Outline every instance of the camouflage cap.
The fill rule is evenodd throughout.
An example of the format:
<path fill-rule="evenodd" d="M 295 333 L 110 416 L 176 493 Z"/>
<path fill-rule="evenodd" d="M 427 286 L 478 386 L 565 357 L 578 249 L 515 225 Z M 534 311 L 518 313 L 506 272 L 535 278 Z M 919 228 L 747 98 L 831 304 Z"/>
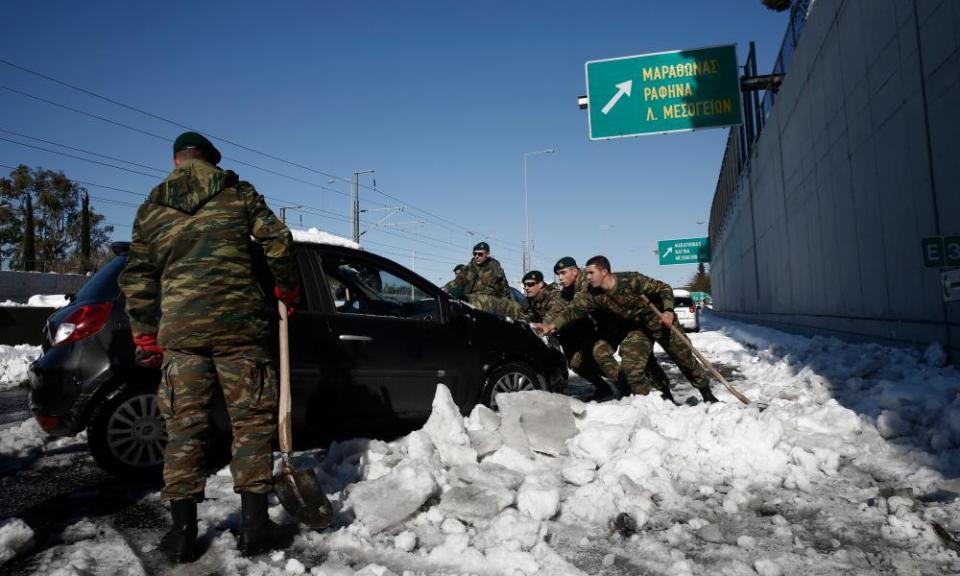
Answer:
<path fill-rule="evenodd" d="M 532 280 L 538 282 L 543 282 L 544 278 L 542 272 L 538 270 L 531 270 L 526 273 L 522 278 L 522 282 L 526 282 Z"/>
<path fill-rule="evenodd" d="M 474 245 L 473 250 L 474 252 L 481 251 L 489 252 L 490 250 L 489 244 L 485 242 L 482 241 Z"/>
<path fill-rule="evenodd" d="M 465 265 L 461 264 L 457 264 L 453 269 L 453 270 L 455 273 L 459 272 L 465 268 Z"/>
<path fill-rule="evenodd" d="M 204 136 L 196 132 L 184 132 L 174 142 L 173 151 L 174 155 L 183 150 L 190 149 L 197 149 L 203 152 L 207 160 L 212 164 L 217 165 L 222 159 L 221 154 L 213 144 Z"/>
<path fill-rule="evenodd" d="M 576 267 L 577 265 L 576 260 L 572 257 L 566 256 L 559 259 L 556 263 L 554 267 L 554 273 L 558 273 L 562 269 L 570 267 Z"/>

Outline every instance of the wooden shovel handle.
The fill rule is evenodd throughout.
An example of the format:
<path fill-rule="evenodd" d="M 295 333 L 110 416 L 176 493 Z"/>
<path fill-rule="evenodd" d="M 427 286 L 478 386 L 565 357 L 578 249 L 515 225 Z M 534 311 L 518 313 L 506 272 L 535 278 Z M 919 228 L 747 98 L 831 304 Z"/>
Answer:
<path fill-rule="evenodd" d="M 279 323 L 280 381 L 279 414 L 278 434 L 281 453 L 288 455 L 292 450 L 291 398 L 288 323 L 287 307 L 283 301 L 278 300 L 278 308 L 280 319 Z"/>
<path fill-rule="evenodd" d="M 671 323 L 670 328 L 688 347 L 691 351 L 701 362 L 704 366 L 728 391 L 745 405 L 749 405 L 750 401 L 740 392 L 730 384 L 726 380 L 714 367 L 694 346 L 687 336 L 675 325 Z M 646 296 L 642 296 L 644 301 L 659 317 L 660 312 Z"/>

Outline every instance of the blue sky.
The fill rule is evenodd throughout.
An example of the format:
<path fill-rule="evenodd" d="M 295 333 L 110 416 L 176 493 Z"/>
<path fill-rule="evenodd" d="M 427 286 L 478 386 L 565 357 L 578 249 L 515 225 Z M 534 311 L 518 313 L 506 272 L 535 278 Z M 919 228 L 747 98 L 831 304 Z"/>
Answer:
<path fill-rule="evenodd" d="M 594 254 L 607 254 L 616 270 L 636 270 L 681 286 L 696 271 L 693 265 L 659 266 L 653 252 L 659 239 L 704 236 L 723 149 L 726 129 L 598 142 L 588 141 L 586 112 L 578 109 L 576 97 L 586 93 L 583 67 L 586 60 L 731 43 L 738 44 L 741 64 L 751 40 L 756 41 L 761 72 L 769 71 L 783 37 L 787 16 L 767 11 L 758 0 L 640 1 L 358 1 L 342 2 L 15 2 L 5 6 L 5 32 L 0 38 L 1 59 L 214 136 L 226 159 L 221 164 L 253 183 L 274 207 L 303 204 L 310 212 L 287 211 L 288 222 L 351 235 L 348 179 L 353 171 L 375 169 L 374 178 L 362 176 L 361 198 L 365 247 L 409 266 L 416 252 L 416 270 L 438 284 L 448 279 L 453 264 L 467 261 L 474 242 L 487 239 L 514 283 L 521 273 L 523 153 L 553 147 L 557 153 L 529 158 L 529 208 L 535 267 L 549 273 L 556 258 L 571 254 L 581 263 Z M 0 166 L 43 166 L 88 183 L 94 207 L 116 225 L 114 239 L 127 239 L 139 197 L 155 185 L 171 165 L 171 140 L 184 129 L 0 63 L 0 137 L 125 167 L 136 174 L 0 140 Z M 39 101 L 38 97 L 138 129 L 141 133 Z M 136 166 L 51 145 L 28 136 L 146 166 Z M 222 138 L 310 169 L 305 169 L 226 143 Z M 374 226 L 397 205 L 406 209 L 385 219 L 388 226 Z"/>

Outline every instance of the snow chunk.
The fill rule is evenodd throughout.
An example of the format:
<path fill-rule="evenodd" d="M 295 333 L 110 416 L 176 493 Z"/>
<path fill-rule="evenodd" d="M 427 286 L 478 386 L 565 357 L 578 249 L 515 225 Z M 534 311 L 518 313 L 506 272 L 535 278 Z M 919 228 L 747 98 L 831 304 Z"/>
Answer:
<path fill-rule="evenodd" d="M 442 384 L 438 384 L 436 393 L 433 401 L 431 414 L 423 429 L 436 447 L 442 462 L 448 466 L 453 466 L 477 462 L 477 451 L 472 447 L 464 425 L 464 422 L 448 388 Z"/>
<path fill-rule="evenodd" d="M 454 487 L 442 495 L 439 509 L 444 515 L 453 517 L 468 522 L 473 522 L 494 517 L 502 510 L 514 502 L 514 493 L 507 489 L 475 485 Z"/>
<path fill-rule="evenodd" d="M 411 552 L 417 547 L 417 538 L 414 532 L 408 530 L 400 533 L 394 539 L 394 547 L 405 552 Z"/>
<path fill-rule="evenodd" d="M 560 504 L 560 492 L 555 483 L 543 477 L 531 477 L 526 479 L 517 494 L 517 508 L 536 520 L 547 520 L 556 515 Z"/>
<path fill-rule="evenodd" d="M 542 540 L 543 534 L 540 522 L 519 513 L 514 509 L 508 508 L 491 520 L 488 528 L 477 535 L 474 545 L 481 549 L 487 549 L 504 546 L 518 545 L 520 549 L 525 551 L 529 550 Z"/>
<path fill-rule="evenodd" d="M 27 382 L 29 374 L 29 365 L 43 354 L 40 346 L 22 344 L 13 346 L 7 345 L 0 345 L 0 390 L 17 387 Z"/>
<path fill-rule="evenodd" d="M 0 524 L 0 567 L 23 551 L 33 545 L 33 530 L 24 522 L 16 517 Z"/>
<path fill-rule="evenodd" d="M 357 519 L 364 524 L 372 535 L 404 521 L 418 510 L 437 490 L 437 484 L 429 469 L 415 464 L 400 465 L 381 478 L 358 483 L 350 493 L 347 504 L 352 506 Z"/>
<path fill-rule="evenodd" d="M 291 232 L 295 241 L 305 243 L 321 244 L 347 247 L 357 249 L 361 249 L 361 245 L 346 238 L 342 237 L 312 227 L 305 230 L 291 228 Z"/>
<path fill-rule="evenodd" d="M 576 425 L 570 399 L 562 395 L 539 391 L 527 391 L 498 395 L 497 401 L 501 414 L 501 432 L 505 444 L 522 452 L 528 450 L 554 456 L 567 455 L 566 441 L 577 433 Z"/>
<path fill-rule="evenodd" d="M 450 470 L 450 481 L 452 485 L 469 485 L 473 484 L 481 486 L 511 490 L 515 490 L 524 480 L 522 475 L 506 467 L 496 463 L 487 461 L 480 464 L 467 464 Z"/>
<path fill-rule="evenodd" d="M 284 570 L 289 573 L 294 574 L 301 575 L 306 573 L 306 569 L 303 563 L 298 560 L 294 558 L 289 558 L 286 563 Z"/>
<path fill-rule="evenodd" d="M 594 462 L 588 460 L 576 458 L 570 458 L 562 469 L 562 475 L 565 480 L 570 483 L 579 486 L 587 484 L 595 478 L 597 466 Z"/>
<path fill-rule="evenodd" d="M 754 568 L 760 576 L 782 576 L 783 572 L 779 565 L 771 559 L 760 559 L 754 562 Z"/>
<path fill-rule="evenodd" d="M 603 465 L 610 461 L 617 452 L 622 450 L 627 443 L 627 432 L 621 427 L 600 425 L 583 431 L 570 441 L 570 450 L 572 455 L 584 459 L 592 461 L 598 465 Z"/>

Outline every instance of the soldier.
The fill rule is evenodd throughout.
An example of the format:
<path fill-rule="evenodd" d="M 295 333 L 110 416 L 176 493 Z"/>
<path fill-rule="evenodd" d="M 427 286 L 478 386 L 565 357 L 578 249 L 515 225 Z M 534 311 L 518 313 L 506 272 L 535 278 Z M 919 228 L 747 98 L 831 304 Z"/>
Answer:
<path fill-rule="evenodd" d="M 457 264 L 453 269 L 454 275 L 454 279 L 448 282 L 444 285 L 442 289 L 447 292 L 456 297 L 460 296 L 450 291 L 454 290 L 454 284 L 461 275 L 466 266 L 462 264 Z"/>
<path fill-rule="evenodd" d="M 587 262 L 586 271 L 590 285 L 589 291 L 578 293 L 564 311 L 539 328 L 547 334 L 597 310 L 607 310 L 626 320 L 636 323 L 620 345 L 622 364 L 621 371 L 633 393 L 644 395 L 650 392 L 651 385 L 645 373 L 654 342 L 658 342 L 674 361 L 688 380 L 699 390 L 704 401 L 717 402 L 710 389 L 709 377 L 690 351 L 689 343 L 670 329 L 671 324 L 679 328 L 673 309 L 673 290 L 668 284 L 634 272 L 611 273 L 608 258 L 596 255 Z M 644 302 L 644 296 L 663 312 L 656 313 Z"/>
<path fill-rule="evenodd" d="M 268 344 L 272 322 L 260 288 L 251 273 L 251 236 L 262 245 L 275 280 L 274 294 L 290 306 L 298 299 L 299 289 L 291 233 L 274 215 L 252 185 L 217 166 L 222 157 L 213 144 L 199 133 L 187 132 L 179 136 L 173 146 L 175 170 L 153 189 L 135 217 L 127 265 L 119 279 L 131 325 L 138 364 L 163 370 L 157 401 L 165 420 L 168 439 L 164 453 L 162 498 L 170 501 L 172 526 L 159 543 L 162 551 L 172 562 L 191 562 L 196 556 L 197 502 L 203 499 L 205 484 L 204 444 L 208 425 L 207 408 L 216 385 L 222 389 L 231 422 L 233 438 L 231 469 L 235 491 L 241 495 L 241 527 L 237 546 L 243 555 L 258 554 L 276 545 L 280 527 L 269 520 L 267 494 L 272 491 L 272 452 L 277 404 L 277 379 Z"/>
<path fill-rule="evenodd" d="M 509 316 L 522 319 L 523 309 L 512 297 L 506 277 L 499 262 L 490 256 L 490 246 L 485 242 L 478 242 L 473 249 L 473 258 L 458 277 L 453 280 L 450 292 L 459 298 L 464 299 L 477 308 L 503 316 Z"/>
<path fill-rule="evenodd" d="M 626 320 L 607 310 L 596 310 L 590 314 L 596 327 L 596 334 L 586 340 L 581 336 L 582 345 L 587 356 L 592 359 L 605 377 L 619 386 L 622 394 L 630 394 L 630 389 L 626 387 L 621 371 L 621 367 L 615 356 L 616 351 L 626 336 L 635 326 L 634 322 Z M 577 266 L 575 259 L 569 256 L 559 259 L 555 265 L 554 270 L 563 288 L 561 292 L 562 299 L 567 303 L 571 303 L 577 293 L 587 291 L 589 287 L 586 271 Z M 644 377 L 649 386 L 658 389 L 664 399 L 673 400 L 669 379 L 657 361 L 651 348 L 650 355 L 647 361 Z M 606 390 L 608 395 L 611 388 L 603 381 L 603 387 L 598 388 L 597 395 Z M 578 320 L 576 324 L 582 323 L 586 320 Z"/>
<path fill-rule="evenodd" d="M 556 306 L 560 296 L 559 291 L 554 287 L 545 283 L 543 275 L 539 270 L 533 270 L 526 273 L 522 279 L 525 294 L 527 298 L 527 304 L 522 317 L 530 323 L 540 323 L 544 322 L 550 310 Z"/>

